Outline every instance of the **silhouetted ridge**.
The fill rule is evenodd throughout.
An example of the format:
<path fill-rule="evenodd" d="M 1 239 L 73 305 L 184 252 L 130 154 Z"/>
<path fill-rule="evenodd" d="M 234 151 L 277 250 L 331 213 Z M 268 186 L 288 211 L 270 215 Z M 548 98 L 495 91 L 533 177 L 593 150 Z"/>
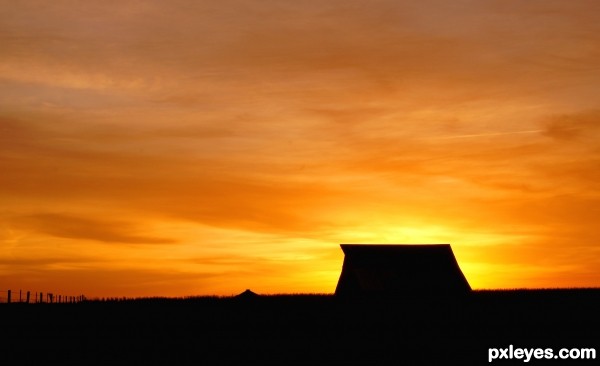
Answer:
<path fill-rule="evenodd" d="M 457 262 L 452 250 L 450 244 L 437 244 L 433 245 L 415 244 L 383 245 L 375 244 L 340 244 L 345 256 L 341 273 L 335 292 L 337 296 L 392 296 L 396 297 L 417 295 L 422 296 L 450 296 L 467 294 L 471 289 Z"/>

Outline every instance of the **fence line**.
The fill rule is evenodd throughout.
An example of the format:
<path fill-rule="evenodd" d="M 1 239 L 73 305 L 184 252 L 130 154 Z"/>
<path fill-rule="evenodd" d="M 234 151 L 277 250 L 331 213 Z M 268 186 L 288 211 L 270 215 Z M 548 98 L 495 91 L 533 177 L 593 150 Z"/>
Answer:
<path fill-rule="evenodd" d="M 20 290 L 17 292 L 10 290 L 0 290 L 0 303 L 8 303 L 6 304 L 19 303 L 29 304 L 38 303 L 47 303 L 51 304 L 66 303 L 76 303 L 85 301 L 86 297 L 83 295 L 74 296 L 50 293 L 24 291 Z"/>

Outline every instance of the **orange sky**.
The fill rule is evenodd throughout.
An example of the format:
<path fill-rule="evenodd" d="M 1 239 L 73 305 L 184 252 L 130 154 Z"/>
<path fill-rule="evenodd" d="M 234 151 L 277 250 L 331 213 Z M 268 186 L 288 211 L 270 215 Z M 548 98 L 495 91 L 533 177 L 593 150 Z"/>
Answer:
<path fill-rule="evenodd" d="M 249 288 L 261 293 L 334 292 L 343 258 L 339 243 L 451 243 L 464 273 L 474 288 L 600 286 L 600 2 L 591 1 L 382 1 L 327 0 L 321 1 L 6 1 L 0 3 L 0 288 L 100 296 L 235 294 Z"/>

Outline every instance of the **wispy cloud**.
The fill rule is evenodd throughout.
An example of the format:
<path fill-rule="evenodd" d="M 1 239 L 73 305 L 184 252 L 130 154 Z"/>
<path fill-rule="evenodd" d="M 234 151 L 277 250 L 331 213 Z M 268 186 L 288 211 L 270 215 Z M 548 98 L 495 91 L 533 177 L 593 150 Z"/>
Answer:
<path fill-rule="evenodd" d="M 525 130 L 521 131 L 497 132 L 493 132 L 473 134 L 460 135 L 446 136 L 434 136 L 429 139 L 441 139 L 439 140 L 448 139 L 465 139 L 469 138 L 488 137 L 492 137 L 512 135 L 527 134 L 533 134 L 542 132 L 545 130 Z"/>
<path fill-rule="evenodd" d="M 56 237 L 72 239 L 92 240 L 109 243 L 144 244 L 169 244 L 177 241 L 167 238 L 148 236 L 139 233 L 140 230 L 130 223 L 103 219 L 95 219 L 55 213 L 43 213 L 13 218 L 13 224 L 20 228 Z"/>
<path fill-rule="evenodd" d="M 576 113 L 568 114 L 561 114 L 546 118 L 543 131 L 545 135 L 557 140 L 580 140 L 581 138 L 590 139 L 588 138 L 596 139 L 600 131 L 600 110 L 593 110 Z"/>

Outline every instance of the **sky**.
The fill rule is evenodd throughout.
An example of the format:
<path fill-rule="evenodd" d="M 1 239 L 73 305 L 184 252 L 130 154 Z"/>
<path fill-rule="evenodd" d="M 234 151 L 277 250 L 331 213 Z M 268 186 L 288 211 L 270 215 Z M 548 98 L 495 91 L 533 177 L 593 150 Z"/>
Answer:
<path fill-rule="evenodd" d="M 66 1 L 0 1 L 0 287 L 88 297 L 230 295 L 249 289 L 261 293 L 333 293 L 344 261 L 340 243 L 450 243 L 472 288 L 599 287 L 600 275 L 600 1 L 441 0 L 197 1 Z"/>

